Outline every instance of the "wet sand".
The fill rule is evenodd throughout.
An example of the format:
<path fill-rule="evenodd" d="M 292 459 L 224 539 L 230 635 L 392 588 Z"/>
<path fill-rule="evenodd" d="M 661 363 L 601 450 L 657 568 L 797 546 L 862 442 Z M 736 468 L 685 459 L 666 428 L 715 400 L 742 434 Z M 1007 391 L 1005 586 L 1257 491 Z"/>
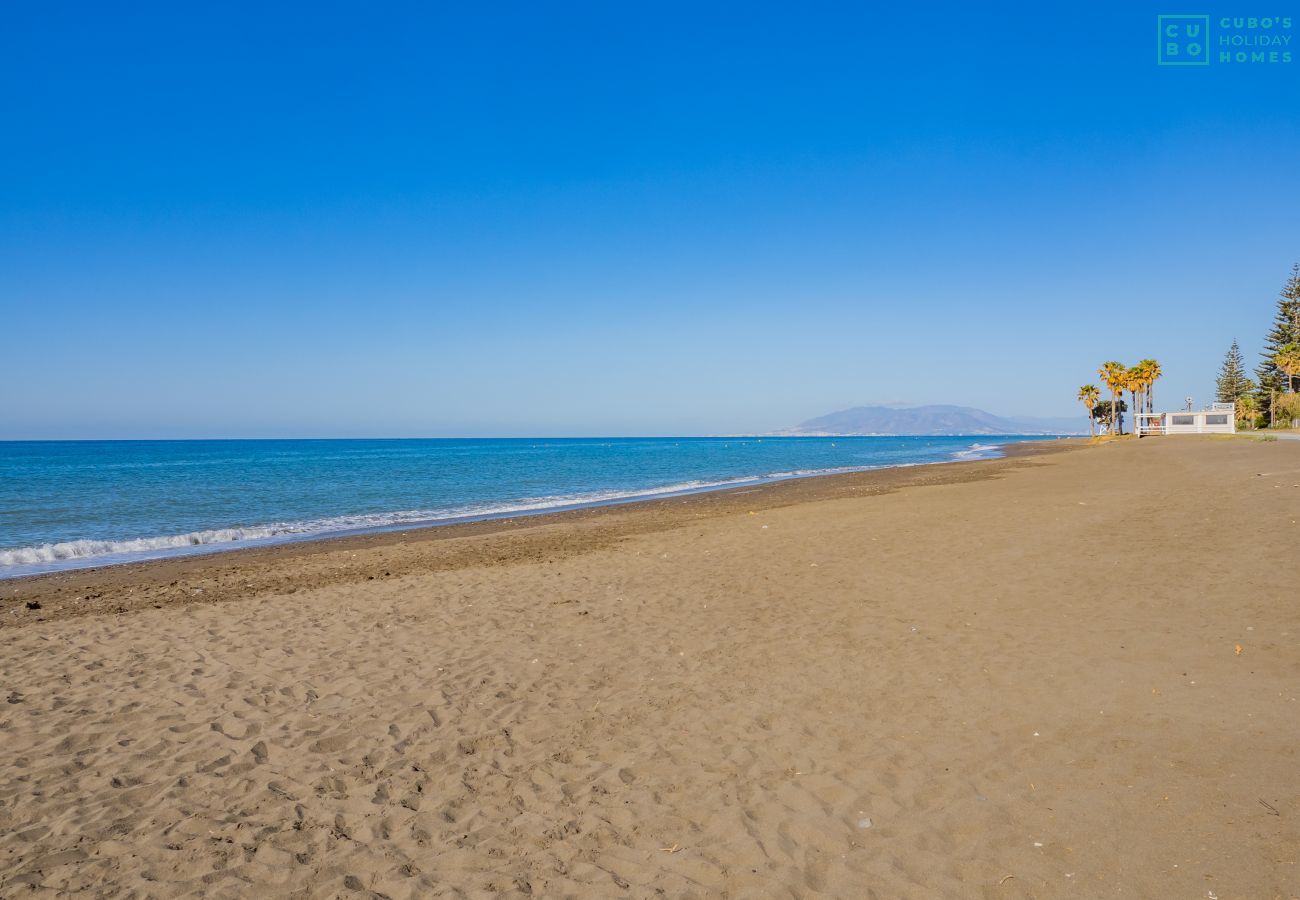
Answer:
<path fill-rule="evenodd" d="M 1300 443 L 1187 437 L 1111 443 L 1026 445 L 1004 460 L 837 476 L 573 513 L 300 544 L 0 583 L 0 740 L 0 897 L 80 893 L 122 896 L 1025 897 L 1300 897 L 1300 644 L 1300 524 Z"/>

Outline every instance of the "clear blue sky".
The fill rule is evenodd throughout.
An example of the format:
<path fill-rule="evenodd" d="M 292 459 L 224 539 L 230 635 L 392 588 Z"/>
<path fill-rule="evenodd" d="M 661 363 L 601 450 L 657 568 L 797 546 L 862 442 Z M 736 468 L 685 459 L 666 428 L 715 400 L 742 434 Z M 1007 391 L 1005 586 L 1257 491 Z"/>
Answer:
<path fill-rule="evenodd" d="M 19 3 L 0 5 L 0 326 L 3 344 L 0 438 L 709 433 L 772 429 L 842 407 L 878 401 L 957 402 L 1005 414 L 1074 415 L 1074 393 L 1105 359 L 1159 358 L 1167 371 L 1156 398 L 1209 397 L 1223 350 L 1237 336 L 1252 363 L 1282 281 L 1300 254 L 1300 58 L 1289 65 L 1173 68 L 1155 66 L 1155 14 L 1185 9 L 1130 2 L 1049 9 L 971 4 L 305 4 Z M 1285 11 L 1214 3 L 1193 12 L 1248 14 Z"/>

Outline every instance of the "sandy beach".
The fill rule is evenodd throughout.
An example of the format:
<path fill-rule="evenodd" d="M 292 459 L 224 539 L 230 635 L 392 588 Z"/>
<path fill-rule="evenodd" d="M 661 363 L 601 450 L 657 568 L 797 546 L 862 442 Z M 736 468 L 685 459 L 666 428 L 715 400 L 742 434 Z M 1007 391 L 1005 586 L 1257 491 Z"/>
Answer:
<path fill-rule="evenodd" d="M 1290 898 L 1300 896 L 1300 599 L 1295 584 L 1300 512 L 1300 442 L 1195 437 L 1025 446 L 1006 459 L 820 478 L 648 503 L 407 533 L 366 536 L 0 583 L 0 896 L 607 897 L 1145 897 Z"/>

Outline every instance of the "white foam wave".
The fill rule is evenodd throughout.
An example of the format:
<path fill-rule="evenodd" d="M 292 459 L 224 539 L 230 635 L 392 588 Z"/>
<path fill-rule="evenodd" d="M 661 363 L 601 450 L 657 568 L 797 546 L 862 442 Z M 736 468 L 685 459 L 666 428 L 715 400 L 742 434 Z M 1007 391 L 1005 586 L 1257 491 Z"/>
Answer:
<path fill-rule="evenodd" d="M 954 459 L 967 460 L 985 458 L 993 454 L 998 450 L 1000 445 L 994 444 L 988 444 L 974 443 L 969 447 L 959 451 L 955 451 L 952 455 Z"/>
<path fill-rule="evenodd" d="M 341 516 L 293 522 L 284 522 L 194 531 L 186 533 L 115 540 L 83 539 L 0 550 L 0 577 L 88 565 L 146 559 L 203 549 L 219 550 L 224 545 L 266 543 L 333 534 L 447 523 L 468 519 L 489 518 L 698 492 L 789 479 L 927 464 L 914 462 L 888 465 L 850 466 L 819 469 L 802 469 L 710 481 L 696 480 L 640 490 L 613 490 L 537 497 L 509 503 L 464 505 L 456 507 Z M 997 445 L 974 444 L 969 448 L 952 454 L 954 458 L 968 459 L 997 450 Z"/>
<path fill-rule="evenodd" d="M 312 520 L 195 531 L 181 534 L 114 540 L 83 539 L 0 550 L 0 570 L 17 566 L 36 566 L 106 557 L 127 557 L 146 558 L 201 546 L 270 541 L 278 539 L 429 524 L 475 518 L 484 518 L 692 492 L 816 473 L 790 472 L 763 476 L 710 481 L 689 481 L 663 487 L 631 491 L 602 491 L 568 495 L 544 496 L 511 503 L 470 505 L 432 510 L 409 510 L 386 513 L 339 516 Z"/>

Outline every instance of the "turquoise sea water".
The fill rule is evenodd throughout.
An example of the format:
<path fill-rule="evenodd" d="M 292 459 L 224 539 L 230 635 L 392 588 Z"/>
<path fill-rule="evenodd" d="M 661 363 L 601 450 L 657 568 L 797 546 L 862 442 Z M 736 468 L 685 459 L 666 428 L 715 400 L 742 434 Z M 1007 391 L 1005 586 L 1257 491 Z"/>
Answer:
<path fill-rule="evenodd" d="M 0 442 L 0 577 L 301 539 L 314 536 L 520 514 L 565 507 L 618 502 L 824 473 L 951 461 L 995 455 L 1000 444 L 1034 437 L 774 437 L 754 438 L 321 440 L 48 442 Z"/>

